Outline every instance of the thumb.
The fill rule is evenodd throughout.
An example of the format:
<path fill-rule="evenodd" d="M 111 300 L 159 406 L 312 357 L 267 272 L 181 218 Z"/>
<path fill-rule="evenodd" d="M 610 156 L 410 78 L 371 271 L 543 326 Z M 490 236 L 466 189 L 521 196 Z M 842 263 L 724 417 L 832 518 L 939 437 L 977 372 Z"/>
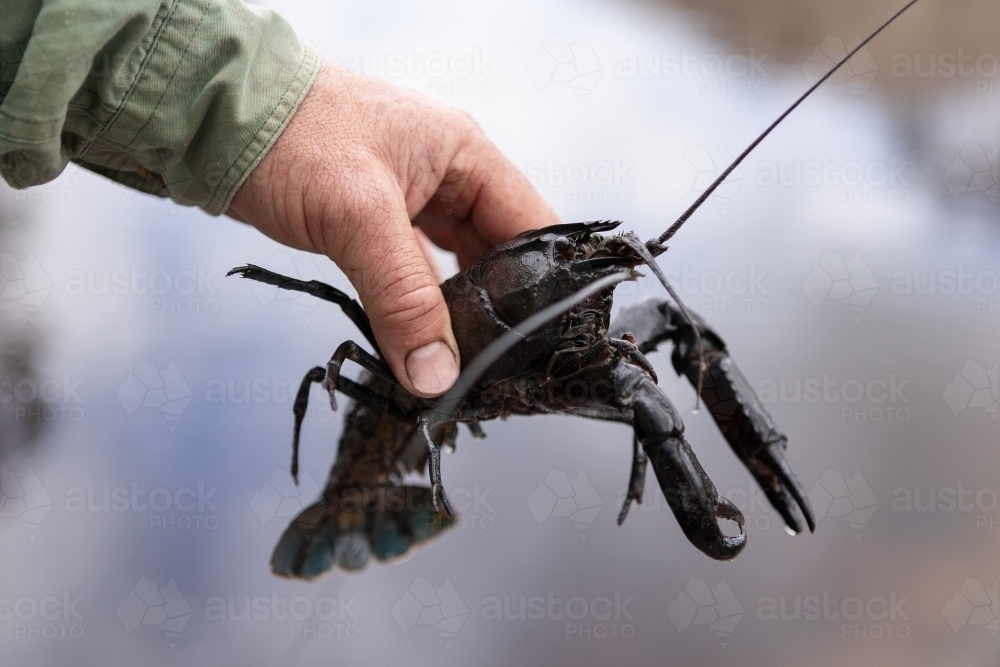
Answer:
<path fill-rule="evenodd" d="M 370 189 L 364 198 L 338 216 L 336 227 L 352 231 L 348 234 L 335 234 L 339 242 L 325 235 L 333 244 L 327 253 L 345 272 L 357 290 L 361 301 L 370 319 L 376 339 L 393 373 L 407 391 L 421 397 L 439 396 L 453 385 L 459 375 L 459 353 L 451 328 L 450 316 L 434 271 L 426 258 L 410 221 L 403 196 L 395 183 L 386 183 L 375 197 Z"/>

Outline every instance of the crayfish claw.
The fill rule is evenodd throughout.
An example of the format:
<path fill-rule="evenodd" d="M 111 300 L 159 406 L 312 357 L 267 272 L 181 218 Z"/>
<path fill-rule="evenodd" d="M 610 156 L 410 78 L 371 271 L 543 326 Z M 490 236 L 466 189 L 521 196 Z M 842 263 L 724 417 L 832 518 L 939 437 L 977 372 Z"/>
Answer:
<path fill-rule="evenodd" d="M 736 522 L 741 530 L 745 527 L 745 519 L 741 511 L 730 501 L 726 498 L 721 496 L 716 499 L 716 517 Z"/>
<path fill-rule="evenodd" d="M 645 443 L 647 454 L 670 506 L 683 531 L 691 543 L 705 554 L 717 560 L 725 561 L 734 559 L 746 545 L 745 519 L 739 509 L 729 500 L 720 496 L 683 438 L 674 437 L 661 442 Z M 719 524 L 719 518 L 737 522 L 740 534 L 734 536 L 724 535 Z"/>
<path fill-rule="evenodd" d="M 758 479 L 772 505 L 779 511 L 789 529 L 795 533 L 802 533 L 802 527 L 794 512 L 796 506 L 804 518 L 810 532 L 815 531 L 815 520 L 811 504 L 801 482 L 786 456 L 786 440 L 780 439 L 755 452 L 748 466 Z"/>

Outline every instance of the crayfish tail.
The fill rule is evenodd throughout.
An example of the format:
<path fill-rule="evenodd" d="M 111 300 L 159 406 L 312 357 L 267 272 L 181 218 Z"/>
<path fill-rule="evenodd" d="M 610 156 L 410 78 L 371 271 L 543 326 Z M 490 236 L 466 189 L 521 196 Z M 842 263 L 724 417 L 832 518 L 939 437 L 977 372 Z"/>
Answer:
<path fill-rule="evenodd" d="M 412 548 L 433 538 L 452 525 L 456 518 L 434 508 L 433 496 L 431 488 L 412 486 L 386 486 L 382 487 L 352 487 L 338 490 L 332 499 L 325 494 L 321 499 L 301 512 L 288 526 L 275 548 L 271 560 L 272 573 L 279 576 L 307 580 L 317 579 L 335 566 L 347 571 L 362 570 L 373 557 L 380 561 L 391 561 L 405 556 Z"/>

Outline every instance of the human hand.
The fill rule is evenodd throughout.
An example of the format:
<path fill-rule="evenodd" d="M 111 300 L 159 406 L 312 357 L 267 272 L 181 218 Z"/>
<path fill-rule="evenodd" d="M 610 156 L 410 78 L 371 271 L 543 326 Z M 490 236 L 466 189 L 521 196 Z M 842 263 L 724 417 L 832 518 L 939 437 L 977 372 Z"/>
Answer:
<path fill-rule="evenodd" d="M 369 317 L 379 345 L 396 377 L 410 393 L 428 398 L 445 392 L 459 376 L 459 354 L 437 276 L 422 251 L 413 226 L 419 227 L 438 246 L 456 253 L 460 267 L 467 268 L 486 250 L 527 230 L 559 222 L 555 213 L 519 171 L 491 143 L 470 116 L 411 91 L 360 75 L 335 64 L 324 63 L 314 84 L 280 137 L 239 189 L 227 212 L 285 245 L 329 256 L 351 280 Z"/>

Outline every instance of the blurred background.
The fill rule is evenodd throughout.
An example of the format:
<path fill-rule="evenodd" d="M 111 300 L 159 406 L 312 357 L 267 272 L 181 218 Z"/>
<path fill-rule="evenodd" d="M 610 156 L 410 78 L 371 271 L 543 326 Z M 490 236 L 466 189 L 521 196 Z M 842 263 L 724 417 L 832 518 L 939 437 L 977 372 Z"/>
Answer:
<path fill-rule="evenodd" d="M 303 485 L 296 490 L 287 473 L 292 420 L 290 395 L 307 369 L 326 360 L 341 340 L 361 338 L 336 307 L 223 275 L 246 261 L 351 290 L 330 261 L 283 248 L 244 226 L 129 191 L 73 166 L 45 187 L 0 191 L 0 647 L 8 665 L 209 664 L 467 664 L 904 665 L 996 665 L 1000 452 L 997 394 L 1000 250 L 996 152 L 1000 138 L 1000 6 L 988 0 L 922 0 L 801 107 L 758 149 L 676 237 L 660 263 L 695 310 L 714 326 L 790 440 L 789 452 L 819 515 L 816 534 L 791 538 L 705 414 L 691 414 L 695 394 L 672 372 L 666 352 L 650 356 L 666 389 L 685 416 L 689 439 L 716 486 L 747 515 L 748 547 L 733 563 L 715 563 L 687 543 L 653 480 L 622 528 L 614 522 L 629 476 L 631 434 L 620 426 L 552 416 L 485 423 L 486 441 L 460 436 L 457 453 L 443 459 L 444 482 L 462 517 L 460 525 L 404 562 L 302 584 L 271 577 L 267 560 L 288 519 L 316 497 L 334 455 L 342 418 L 315 396 L 303 432 Z M 619 219 L 645 239 L 659 234 L 727 163 L 829 65 L 897 8 L 897 0 L 746 0 L 436 2 L 287 0 L 271 3 L 326 57 L 467 109 L 567 220 Z M 618 288 L 616 308 L 662 292 L 644 280 Z"/>

